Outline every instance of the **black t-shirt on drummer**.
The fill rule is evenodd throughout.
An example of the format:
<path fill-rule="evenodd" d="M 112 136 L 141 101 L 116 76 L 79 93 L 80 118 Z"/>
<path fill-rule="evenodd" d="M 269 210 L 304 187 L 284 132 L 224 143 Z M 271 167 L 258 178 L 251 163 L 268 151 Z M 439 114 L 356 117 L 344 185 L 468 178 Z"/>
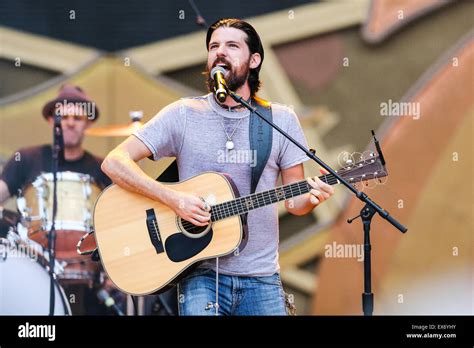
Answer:
<path fill-rule="evenodd" d="M 7 185 L 11 195 L 18 195 L 18 190 L 33 182 L 40 174 L 52 172 L 52 149 L 51 145 L 38 146 L 21 149 L 15 153 L 13 155 L 6 164 L 0 177 Z M 100 167 L 103 160 L 85 151 L 84 155 L 79 159 L 71 161 L 60 161 L 58 170 L 59 172 L 68 171 L 90 175 L 98 186 L 102 189 L 111 184 L 111 180 L 103 173 Z"/>

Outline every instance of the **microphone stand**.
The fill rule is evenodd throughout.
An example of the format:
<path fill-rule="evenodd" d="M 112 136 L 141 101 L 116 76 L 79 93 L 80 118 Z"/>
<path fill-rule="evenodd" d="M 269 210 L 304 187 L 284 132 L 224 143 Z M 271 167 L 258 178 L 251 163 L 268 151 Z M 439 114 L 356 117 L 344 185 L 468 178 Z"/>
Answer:
<path fill-rule="evenodd" d="M 356 218 L 361 217 L 364 229 L 364 291 L 362 294 L 362 305 L 364 315 L 369 316 L 373 314 L 373 294 L 371 291 L 371 256 L 370 233 L 370 226 L 373 215 L 377 213 L 404 234 L 408 229 L 395 219 L 385 210 L 372 200 L 364 193 L 359 191 L 344 179 L 334 170 L 311 151 L 307 149 L 288 134 L 272 122 L 263 117 L 257 109 L 251 105 L 240 96 L 226 87 L 228 93 L 233 100 L 247 108 L 249 111 L 254 113 L 304 152 L 307 156 L 318 164 L 331 174 L 360 200 L 365 203 L 359 215 L 350 221 L 351 222 Z M 377 140 L 374 135 L 376 147 L 383 166 L 385 163 L 380 147 Z"/>
<path fill-rule="evenodd" d="M 56 280 L 55 267 L 55 263 L 56 233 L 55 224 L 57 212 L 57 174 L 59 165 L 59 161 L 64 157 L 64 142 L 61 124 L 61 115 L 56 112 L 54 116 L 53 137 L 52 160 L 53 186 L 53 197 L 52 220 L 51 228 L 48 237 L 49 268 L 50 278 L 50 298 L 49 315 L 53 317 L 55 310 L 55 284 Z"/>

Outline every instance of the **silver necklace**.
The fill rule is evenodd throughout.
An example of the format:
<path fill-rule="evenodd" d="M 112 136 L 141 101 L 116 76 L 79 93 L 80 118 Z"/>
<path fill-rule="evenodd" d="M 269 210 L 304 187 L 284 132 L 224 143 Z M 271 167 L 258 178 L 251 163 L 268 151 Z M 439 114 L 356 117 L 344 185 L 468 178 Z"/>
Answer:
<path fill-rule="evenodd" d="M 227 132 L 225 127 L 222 121 L 222 119 L 219 119 L 223 129 L 227 138 L 227 140 L 225 146 L 228 151 L 234 149 L 234 143 L 232 140 L 232 138 L 239 126 L 242 121 L 246 116 L 245 116 L 241 118 L 240 118 L 236 126 L 232 132 L 230 136 L 229 135 Z"/>
<path fill-rule="evenodd" d="M 220 119 L 220 122 L 224 131 L 226 135 L 227 139 L 225 146 L 228 151 L 234 149 L 234 143 L 232 140 L 232 138 L 234 134 L 238 128 L 243 118 L 247 117 L 245 116 L 240 119 L 233 131 L 230 137 L 222 121 L 222 119 Z M 232 107 L 228 107 L 228 112 L 232 111 Z M 248 103 L 251 105 L 251 100 L 249 97 Z M 221 107 L 225 107 L 222 104 L 218 103 Z"/>

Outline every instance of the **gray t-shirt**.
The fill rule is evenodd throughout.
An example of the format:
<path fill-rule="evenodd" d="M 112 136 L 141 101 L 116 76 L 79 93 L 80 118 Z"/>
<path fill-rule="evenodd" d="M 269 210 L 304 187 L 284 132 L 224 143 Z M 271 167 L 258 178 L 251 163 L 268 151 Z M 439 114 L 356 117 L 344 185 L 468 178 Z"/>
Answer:
<path fill-rule="evenodd" d="M 165 157 L 177 157 L 180 181 L 207 171 L 213 171 L 230 174 L 242 197 L 250 193 L 251 168 L 255 165 L 255 157 L 250 150 L 249 139 L 249 111 L 229 111 L 219 106 L 211 93 L 202 97 L 184 98 L 167 106 L 142 127 L 134 133 L 151 151 L 155 160 Z M 219 272 L 230 275 L 253 276 L 267 276 L 279 271 L 278 256 L 279 233 L 277 204 L 273 204 L 248 212 L 248 227 L 249 237 L 246 247 L 237 255 L 232 254 L 219 258 Z M 308 156 L 274 129 L 272 150 L 255 192 L 267 190 L 275 187 L 280 170 L 294 166 L 308 160 Z M 273 122 L 305 146 L 306 141 L 297 116 L 289 107 L 272 103 Z M 229 153 L 225 146 L 227 138 L 224 128 L 236 146 Z M 215 269 L 215 260 L 206 260 L 202 266 Z"/>

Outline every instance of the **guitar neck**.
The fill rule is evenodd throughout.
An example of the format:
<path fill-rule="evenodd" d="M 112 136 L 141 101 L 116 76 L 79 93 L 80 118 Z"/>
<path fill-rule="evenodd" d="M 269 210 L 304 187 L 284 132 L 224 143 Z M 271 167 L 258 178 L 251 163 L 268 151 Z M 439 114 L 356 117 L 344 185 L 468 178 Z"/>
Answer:
<path fill-rule="evenodd" d="M 238 198 L 234 200 L 221 203 L 212 206 L 211 213 L 211 220 L 216 221 L 224 219 L 232 216 L 241 215 L 253 210 L 298 196 L 309 192 L 312 188 L 306 180 L 302 180 L 291 184 L 281 186 L 265 191 L 252 194 Z M 339 182 L 331 173 L 318 177 L 324 182 L 331 185 L 339 183 Z"/>

